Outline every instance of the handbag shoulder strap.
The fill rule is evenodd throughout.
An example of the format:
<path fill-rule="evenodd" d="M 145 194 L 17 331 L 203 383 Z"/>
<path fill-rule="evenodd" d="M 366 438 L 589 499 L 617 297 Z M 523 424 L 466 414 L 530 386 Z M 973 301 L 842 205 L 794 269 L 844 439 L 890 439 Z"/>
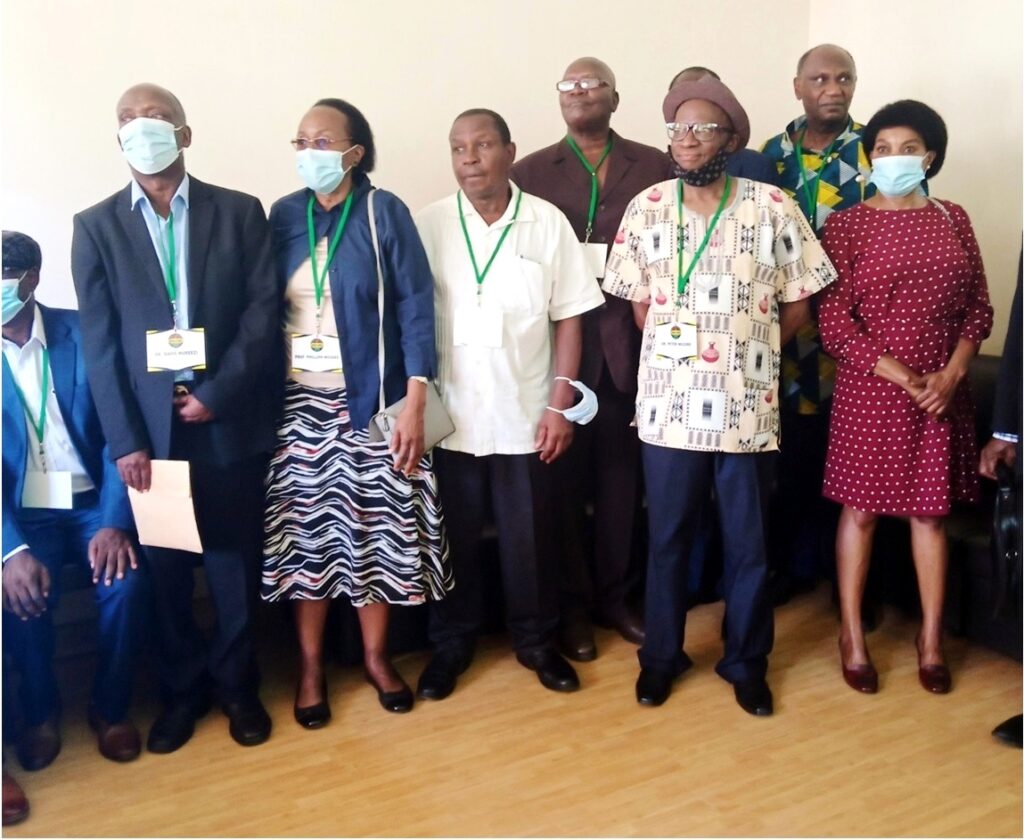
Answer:
<path fill-rule="evenodd" d="M 372 244 L 375 255 L 377 276 L 379 329 L 378 334 L 378 356 L 379 378 L 380 385 L 378 410 L 383 410 L 385 406 L 385 393 L 384 389 L 385 365 L 384 316 L 384 280 L 377 229 L 374 210 L 374 199 L 375 187 L 369 191 L 367 204 Z"/>
<path fill-rule="evenodd" d="M 956 232 L 956 228 L 951 215 L 946 207 L 937 199 L 930 195 L 926 198 L 931 204 L 939 210 Z"/>

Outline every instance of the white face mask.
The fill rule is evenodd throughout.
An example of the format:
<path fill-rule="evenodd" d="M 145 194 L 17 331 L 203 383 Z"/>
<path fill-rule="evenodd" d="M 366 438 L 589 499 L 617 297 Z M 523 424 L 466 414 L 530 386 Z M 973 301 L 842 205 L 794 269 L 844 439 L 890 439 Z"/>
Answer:
<path fill-rule="evenodd" d="M 908 155 L 893 155 L 876 158 L 872 162 L 872 170 L 869 180 L 884 195 L 890 197 L 901 197 L 909 194 L 919 187 L 925 176 L 924 156 Z"/>
<path fill-rule="evenodd" d="M 182 152 L 177 145 L 176 133 L 181 127 L 175 127 L 165 120 L 141 117 L 132 120 L 121 127 L 118 133 L 124 157 L 132 168 L 141 174 L 150 175 L 164 171 L 175 162 Z"/>
<path fill-rule="evenodd" d="M 581 400 L 568 409 L 556 409 L 548 405 L 547 409 L 561 413 L 569 422 L 585 425 L 592 421 L 598 412 L 598 400 L 594 391 L 580 381 L 557 375 L 554 379 L 566 381 L 581 394 Z"/>
<path fill-rule="evenodd" d="M 334 191 L 341 183 L 349 169 L 343 165 L 344 154 L 357 147 L 353 146 L 343 151 L 307 149 L 297 152 L 296 157 L 296 168 L 299 175 L 308 188 L 317 193 L 326 195 Z"/>

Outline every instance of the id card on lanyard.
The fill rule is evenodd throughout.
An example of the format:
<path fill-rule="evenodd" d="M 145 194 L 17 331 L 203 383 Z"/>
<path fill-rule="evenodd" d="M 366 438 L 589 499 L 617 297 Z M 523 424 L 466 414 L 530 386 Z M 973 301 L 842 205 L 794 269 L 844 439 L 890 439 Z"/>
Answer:
<path fill-rule="evenodd" d="M 39 412 L 34 416 L 24 392 L 19 384 L 5 356 L 3 360 L 29 425 L 35 435 L 42 470 L 27 470 L 22 493 L 22 506 L 26 508 L 61 509 L 71 509 L 73 505 L 71 471 L 48 471 L 45 448 L 45 438 L 48 402 L 51 379 L 48 348 L 44 347 L 42 351 L 42 382 Z"/>
<path fill-rule="evenodd" d="M 596 165 L 591 165 L 571 135 L 566 137 L 566 141 L 590 176 L 590 193 L 585 234 L 582 245 L 587 266 L 597 279 L 603 279 L 607 260 L 608 245 L 604 243 L 591 243 L 590 240 L 596 215 L 599 193 L 599 179 L 598 172 L 612 150 L 614 138 L 610 135 L 606 145 Z"/>

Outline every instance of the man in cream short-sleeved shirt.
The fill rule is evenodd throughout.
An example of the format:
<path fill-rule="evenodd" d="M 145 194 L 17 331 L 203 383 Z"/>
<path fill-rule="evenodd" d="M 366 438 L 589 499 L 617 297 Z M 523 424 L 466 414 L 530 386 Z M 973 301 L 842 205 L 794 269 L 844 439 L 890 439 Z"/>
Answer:
<path fill-rule="evenodd" d="M 476 108 L 457 117 L 449 135 L 453 168 L 460 191 L 423 209 L 415 218 L 434 274 L 440 392 L 457 430 L 435 449 L 435 466 L 451 544 L 455 590 L 443 601 L 431 605 L 430 637 L 437 650 L 418 683 L 420 696 L 441 700 L 453 691 L 458 674 L 469 665 L 481 619 L 479 545 L 485 514 L 491 510 L 497 528 L 508 626 L 520 663 L 536 672 L 544 687 L 567 692 L 580 687 L 574 669 L 554 650 L 553 637 L 557 622 L 557 585 L 551 539 L 557 526 L 550 466 L 572 442 L 572 424 L 559 412 L 572 406 L 577 394 L 566 380 L 577 376 L 581 349 L 581 314 L 603 304 L 603 296 L 566 218 L 556 207 L 513 186 L 508 177 L 516 152 L 504 120 L 493 112 Z"/>

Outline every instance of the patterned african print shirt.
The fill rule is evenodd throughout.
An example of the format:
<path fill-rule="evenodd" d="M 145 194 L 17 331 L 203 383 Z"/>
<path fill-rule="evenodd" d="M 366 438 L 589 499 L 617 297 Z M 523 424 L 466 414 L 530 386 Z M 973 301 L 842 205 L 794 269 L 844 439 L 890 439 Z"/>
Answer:
<path fill-rule="evenodd" d="M 875 193 L 875 187 L 867 183 L 871 165 L 861 141 L 863 126 L 850 119 L 846 128 L 836 139 L 829 150 L 803 150 L 802 163 L 798 159 L 793 138 L 802 135 L 806 125 L 806 115 L 801 115 L 787 126 L 784 132 L 768 140 L 760 150 L 776 165 L 779 185 L 794 199 L 819 236 L 831 212 L 851 207 Z M 835 380 L 835 361 L 823 352 L 816 317 L 802 327 L 782 351 L 781 406 L 787 413 L 818 414 L 820 406 L 831 399 Z M 816 204 L 813 210 L 807 205 L 810 198 L 817 189 Z"/>
<path fill-rule="evenodd" d="M 686 212 L 679 218 L 676 180 L 665 181 L 636 196 L 628 205 L 608 261 L 603 288 L 607 293 L 635 302 L 651 302 L 644 329 L 638 378 L 637 422 L 640 439 L 646 443 L 680 449 L 735 453 L 768 451 L 778 449 L 780 344 L 779 304 L 808 297 L 834 281 L 836 274 L 812 230 L 792 200 L 776 187 L 743 179 L 734 179 L 731 197 L 679 297 L 677 291 L 680 238 L 686 266 L 706 235 L 709 221 L 700 215 Z M 687 324 L 695 324 L 695 351 L 687 357 L 665 357 L 667 336 L 688 330 Z"/>

